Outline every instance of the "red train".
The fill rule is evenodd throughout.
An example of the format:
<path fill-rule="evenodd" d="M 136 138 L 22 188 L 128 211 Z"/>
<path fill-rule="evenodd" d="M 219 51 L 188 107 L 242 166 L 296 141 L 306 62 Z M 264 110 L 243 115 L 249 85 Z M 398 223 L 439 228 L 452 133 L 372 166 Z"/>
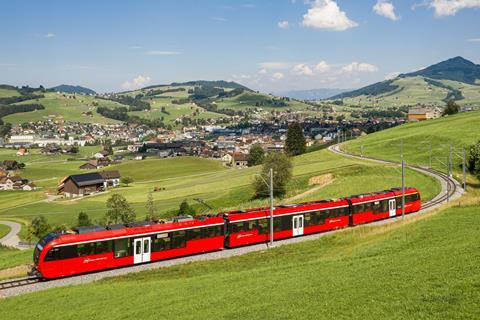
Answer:
<path fill-rule="evenodd" d="M 30 274 L 47 279 L 63 277 L 79 274 L 184 256 L 265 242 L 269 241 L 269 208 L 258 208 L 244 211 L 233 211 L 212 216 L 176 217 L 169 221 L 147 222 L 103 226 L 81 227 L 70 233 L 49 233 L 38 242 L 34 251 L 34 265 Z M 401 215 L 401 189 L 395 189 L 369 194 L 357 195 L 336 200 L 326 200 L 274 207 L 273 220 L 274 240 L 289 238 L 357 225 Z M 420 193 L 416 188 L 405 188 L 405 213 L 412 213 L 421 209 Z"/>

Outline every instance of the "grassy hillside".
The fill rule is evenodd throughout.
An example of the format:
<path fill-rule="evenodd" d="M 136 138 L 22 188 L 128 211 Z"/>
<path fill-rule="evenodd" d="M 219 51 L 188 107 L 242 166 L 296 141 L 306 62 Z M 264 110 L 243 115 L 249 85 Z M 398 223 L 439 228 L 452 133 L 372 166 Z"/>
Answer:
<path fill-rule="evenodd" d="M 56 289 L 0 300 L 0 317 L 7 319 L 50 319 L 83 318 L 122 319 L 129 318 L 156 319 L 160 318 L 197 319 L 243 318 L 248 319 L 443 319 L 475 319 L 478 315 L 478 302 L 480 298 L 480 285 L 478 239 L 480 218 L 475 207 L 453 208 L 440 214 L 393 225 L 357 228 L 316 240 L 232 258 L 215 261 L 198 262 L 105 280 L 90 284 Z"/>
<path fill-rule="evenodd" d="M 20 94 L 17 90 L 12 87 L 8 86 L 4 86 L 0 85 L 0 98 L 2 98 L 20 96 Z"/>
<path fill-rule="evenodd" d="M 28 166 L 25 175 L 46 179 L 39 182 L 45 189 L 27 193 L 4 193 L 0 195 L 0 217 L 13 217 L 29 220 L 38 215 L 45 215 L 52 224 L 73 224 L 79 212 L 84 211 L 94 218 L 101 218 L 106 211 L 105 202 L 114 192 L 124 195 L 136 210 L 139 219 L 146 214 L 145 204 L 148 194 L 156 187 L 166 189 L 152 194 L 155 204 L 162 216 L 174 215 L 181 201 L 188 198 L 199 212 L 205 212 L 206 208 L 193 202 L 193 198 L 201 198 L 214 207 L 213 213 L 232 207 L 249 207 L 266 204 L 266 202 L 252 201 L 253 192 L 251 184 L 255 174 L 259 172 L 258 167 L 239 170 L 233 169 L 227 170 L 217 161 L 185 157 L 181 158 L 145 160 L 141 162 L 131 161 L 109 168 L 119 170 L 122 175 L 130 175 L 136 180 L 132 185 L 115 189 L 105 193 L 78 200 L 58 200 L 51 202 L 42 201 L 44 190 L 49 188 L 53 189 L 63 175 L 79 172 L 76 168 L 77 163 L 68 162 L 55 164 L 44 171 L 34 164 Z M 309 178 L 332 172 L 336 179 L 329 185 L 293 202 L 311 199 L 334 198 L 362 192 L 370 192 L 386 189 L 400 184 L 399 168 L 342 158 L 325 150 L 308 154 L 295 158 L 294 178 L 288 187 L 288 197 L 299 194 L 314 187 L 308 185 Z M 429 199 L 439 192 L 439 185 L 432 178 L 424 176 L 416 172 L 408 170 L 407 175 L 408 184 L 419 187 L 425 199 Z"/>
<path fill-rule="evenodd" d="M 94 101 L 100 106 L 113 107 L 123 106 L 121 104 L 111 101 L 83 95 L 76 95 L 75 99 L 72 99 L 73 95 L 67 94 L 47 92 L 44 98 L 25 101 L 19 104 L 26 104 L 37 103 L 41 104 L 46 108 L 43 110 L 38 110 L 31 112 L 19 113 L 10 115 L 3 118 L 4 122 L 16 123 L 20 123 L 32 121 L 45 120 L 49 118 L 61 119 L 65 121 L 93 122 L 100 123 L 115 123 L 115 120 L 105 118 L 97 113 Z M 84 114 L 91 111 L 91 116 Z"/>
<path fill-rule="evenodd" d="M 386 91 L 371 95 L 364 94 L 352 97 L 348 97 L 343 100 L 346 105 L 370 106 L 382 108 L 398 107 L 408 105 L 412 106 L 417 104 L 434 105 L 445 105 L 447 97 L 452 90 L 459 90 L 462 94 L 464 98 L 457 101 L 458 104 L 468 106 L 478 106 L 480 102 L 480 86 L 474 85 L 448 80 L 434 80 L 437 82 L 432 82 L 425 78 L 420 76 L 415 77 L 397 78 L 391 82 L 392 89 Z M 440 83 L 436 86 L 434 83 Z M 453 89 L 448 89 L 449 86 Z"/>
<path fill-rule="evenodd" d="M 382 131 L 348 142 L 346 146 L 347 150 L 354 153 L 360 154 L 362 144 L 363 146 L 363 154 L 397 161 L 400 159 L 401 141 L 403 141 L 405 160 L 409 163 L 425 165 L 429 165 L 429 155 L 430 141 L 432 146 L 432 156 L 446 163 L 451 144 L 455 151 L 460 153 L 462 146 L 468 146 L 472 144 L 480 138 L 479 132 L 480 126 L 480 111 L 475 112 L 470 112 L 428 121 L 407 124 L 387 130 Z M 459 171 L 461 161 L 459 157 L 455 155 L 454 160 L 455 162 L 454 169 Z M 445 167 L 437 160 L 433 160 L 434 167 L 445 171 Z"/>

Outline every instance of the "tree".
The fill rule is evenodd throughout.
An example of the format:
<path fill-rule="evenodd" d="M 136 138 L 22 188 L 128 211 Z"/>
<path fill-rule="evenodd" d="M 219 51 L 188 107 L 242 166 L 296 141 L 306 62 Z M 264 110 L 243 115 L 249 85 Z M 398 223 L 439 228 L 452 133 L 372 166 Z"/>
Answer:
<path fill-rule="evenodd" d="M 128 185 L 134 182 L 134 179 L 132 177 L 128 176 L 123 176 L 125 177 L 121 177 L 120 181 L 128 187 Z"/>
<path fill-rule="evenodd" d="M 83 212 L 81 212 L 78 214 L 77 221 L 77 226 L 80 227 L 84 226 L 88 226 L 92 225 L 90 218 L 87 213 Z"/>
<path fill-rule="evenodd" d="M 248 165 L 250 166 L 254 166 L 262 164 L 264 160 L 265 154 L 265 152 L 261 146 L 257 144 L 256 144 L 251 147 L 248 159 Z"/>
<path fill-rule="evenodd" d="M 293 156 L 303 154 L 306 149 L 306 143 L 305 138 L 303 134 L 303 131 L 299 123 L 292 123 L 288 128 L 286 141 L 285 146 L 286 150 L 288 154 Z"/>
<path fill-rule="evenodd" d="M 153 201 L 153 197 L 152 192 L 149 192 L 147 197 L 147 201 L 145 206 L 147 211 L 147 213 L 146 220 L 151 221 L 153 221 L 157 219 L 157 210 L 155 206 Z"/>
<path fill-rule="evenodd" d="M 289 157 L 284 153 L 269 153 L 265 158 L 260 176 L 256 177 L 253 183 L 255 194 L 255 198 L 264 198 L 269 197 L 269 186 L 270 178 L 269 176 L 271 167 L 273 170 L 273 193 L 275 197 L 283 197 L 286 193 L 287 184 L 292 177 L 292 164 Z"/>
<path fill-rule="evenodd" d="M 185 200 L 184 199 L 180 205 L 179 210 L 179 214 L 182 215 L 190 215 L 194 214 L 194 210 L 188 203 L 186 199 Z"/>
<path fill-rule="evenodd" d="M 114 194 L 107 200 L 106 205 L 108 209 L 105 216 L 108 223 L 127 223 L 135 221 L 136 215 L 134 210 L 128 202 L 122 195 L 118 194 Z"/>
<path fill-rule="evenodd" d="M 40 238 L 47 234 L 50 230 L 50 226 L 47 221 L 47 219 L 43 216 L 38 216 L 34 218 L 33 218 L 30 225 L 29 226 L 28 231 L 29 229 L 29 234 L 38 238 Z"/>
<path fill-rule="evenodd" d="M 454 100 L 449 100 L 447 104 L 447 106 L 444 110 L 443 115 L 452 115 L 457 113 L 461 110 L 460 109 L 459 105 L 456 104 Z"/>
<path fill-rule="evenodd" d="M 480 140 L 475 144 L 470 146 L 469 148 L 469 152 L 467 161 L 466 166 L 467 164 L 467 169 L 470 173 L 475 174 L 475 173 L 480 172 L 480 154 L 479 156 L 480 148 Z"/>

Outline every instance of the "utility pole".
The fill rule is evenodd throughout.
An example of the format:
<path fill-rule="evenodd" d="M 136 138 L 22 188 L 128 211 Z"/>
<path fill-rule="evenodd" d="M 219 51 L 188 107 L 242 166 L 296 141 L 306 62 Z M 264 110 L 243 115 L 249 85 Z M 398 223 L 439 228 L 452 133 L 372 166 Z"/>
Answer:
<path fill-rule="evenodd" d="M 273 225 L 273 168 L 270 168 L 270 246 L 273 246 L 274 238 L 274 233 L 273 235 L 274 230 Z"/>
<path fill-rule="evenodd" d="M 466 153 L 465 146 L 462 146 L 462 161 L 463 179 L 463 188 L 465 192 L 467 187 L 466 180 Z"/>
<path fill-rule="evenodd" d="M 401 145 L 401 159 L 402 185 L 402 219 L 406 218 L 405 217 L 405 170 L 403 154 L 403 140 L 402 138 Z"/>
<path fill-rule="evenodd" d="M 429 167 L 431 170 L 432 166 L 432 143 L 430 139 L 429 144 Z"/>

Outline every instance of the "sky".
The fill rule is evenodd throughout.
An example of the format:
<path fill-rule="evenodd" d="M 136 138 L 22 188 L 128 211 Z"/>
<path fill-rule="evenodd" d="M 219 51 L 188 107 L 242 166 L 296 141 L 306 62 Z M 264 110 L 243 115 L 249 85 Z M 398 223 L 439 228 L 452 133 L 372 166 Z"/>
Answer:
<path fill-rule="evenodd" d="M 324 88 L 356 88 L 422 68 L 452 57 L 460 56 L 480 64 L 480 0 L 264 0 L 260 1 L 194 0 L 130 1 L 122 0 L 42 1 L 3 1 L 0 13 L 0 83 L 49 87 L 61 84 L 83 85 L 99 92 L 109 92 L 134 89 L 149 85 L 195 80 L 231 80 L 264 92 Z"/>

